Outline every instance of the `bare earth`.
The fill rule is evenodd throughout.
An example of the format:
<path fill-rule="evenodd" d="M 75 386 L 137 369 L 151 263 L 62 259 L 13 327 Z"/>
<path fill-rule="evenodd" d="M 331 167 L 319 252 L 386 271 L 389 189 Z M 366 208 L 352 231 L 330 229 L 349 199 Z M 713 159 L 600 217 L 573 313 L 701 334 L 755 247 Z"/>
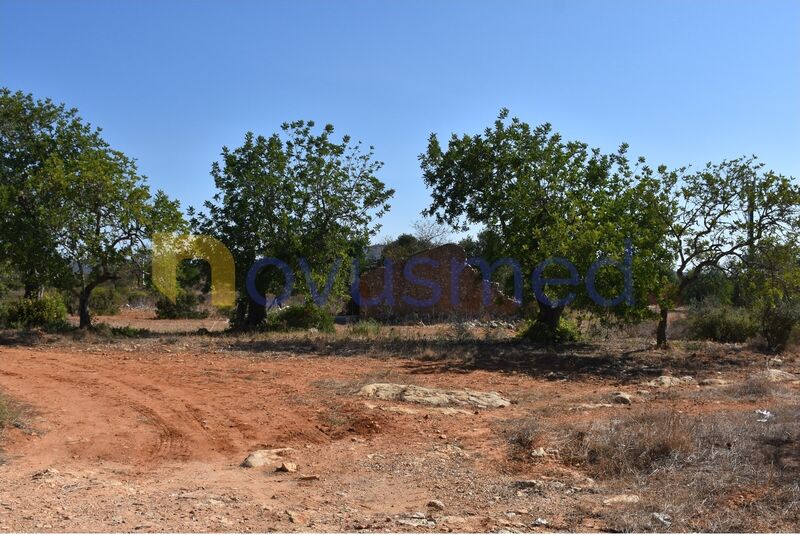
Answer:
<path fill-rule="evenodd" d="M 611 497 L 638 492 L 592 479 L 553 451 L 538 459 L 513 453 L 506 430 L 515 421 L 534 418 L 545 427 L 542 446 L 558 445 L 559 429 L 595 420 L 666 408 L 686 414 L 735 409 L 749 414 L 769 403 L 763 399 L 743 400 L 705 394 L 716 387 L 643 388 L 641 382 L 667 373 L 736 381 L 764 368 L 764 358 L 743 350 L 704 346 L 698 351 L 674 351 L 665 357 L 640 339 L 594 349 L 528 356 L 531 350 L 512 341 L 471 352 L 417 340 L 394 346 L 366 340 L 350 341 L 306 334 L 286 339 L 191 336 L 182 339 L 76 340 L 66 336 L 0 345 L 0 390 L 26 408 L 25 425 L 4 430 L 0 471 L 0 531 L 334 531 L 498 531 L 605 530 L 624 504 L 603 503 Z M 513 403 L 498 409 L 446 408 L 359 397 L 359 387 L 375 381 L 496 392 Z M 285 460 L 297 464 L 297 472 L 276 472 L 274 465 L 248 469 L 239 465 L 252 450 L 292 447 Z M 638 398 L 632 405 L 609 403 L 611 394 L 622 389 Z M 788 355 L 781 366 L 789 372 L 800 372 L 797 355 Z M 796 400 L 800 387 L 796 381 L 787 383 L 787 395 Z"/>

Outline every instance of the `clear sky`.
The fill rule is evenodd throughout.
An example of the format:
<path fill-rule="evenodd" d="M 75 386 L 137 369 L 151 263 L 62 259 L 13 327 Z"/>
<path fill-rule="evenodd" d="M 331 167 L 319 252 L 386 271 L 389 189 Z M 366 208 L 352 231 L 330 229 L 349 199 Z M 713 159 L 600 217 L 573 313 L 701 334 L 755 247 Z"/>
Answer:
<path fill-rule="evenodd" d="M 85 119 L 103 128 L 107 141 L 136 159 L 151 183 L 188 205 L 198 206 L 214 192 L 208 169 L 223 145 L 238 146 L 247 130 L 269 135 L 284 121 L 302 118 L 333 123 L 338 131 L 375 146 L 377 157 L 386 163 L 381 178 L 397 191 L 391 212 L 384 220 L 384 236 L 406 231 L 429 201 L 417 161 L 430 133 L 475 132 L 490 124 L 502 106 L 531 124 L 550 122 L 565 135 L 608 150 L 627 140 L 633 155 L 645 155 L 651 163 L 692 164 L 755 153 L 774 170 L 800 177 L 800 1 L 528 1 L 524 2 L 410 1 L 274 2 L 214 1 L 0 1 L 0 84 L 77 107 Z"/>

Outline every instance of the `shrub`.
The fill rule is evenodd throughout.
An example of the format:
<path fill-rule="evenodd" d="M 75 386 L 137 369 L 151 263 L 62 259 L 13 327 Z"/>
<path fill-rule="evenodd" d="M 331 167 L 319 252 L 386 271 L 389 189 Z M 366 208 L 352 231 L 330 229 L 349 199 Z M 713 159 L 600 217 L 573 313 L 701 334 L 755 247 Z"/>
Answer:
<path fill-rule="evenodd" d="M 692 309 L 688 317 L 689 331 L 689 336 L 696 339 L 704 339 L 727 343 L 740 343 L 745 341 L 758 333 L 759 327 L 758 323 L 747 310 L 726 305 L 715 305 L 707 302 Z"/>
<path fill-rule="evenodd" d="M 89 306 L 92 313 L 98 315 L 114 315 L 118 313 L 125 297 L 113 287 L 100 286 L 93 290 L 90 297 Z"/>
<path fill-rule="evenodd" d="M 351 334 L 359 336 L 376 336 L 380 333 L 381 325 L 377 320 L 370 318 L 369 319 L 361 320 L 351 325 L 350 330 Z"/>
<path fill-rule="evenodd" d="M 67 309 L 61 296 L 54 294 L 46 294 L 40 299 L 23 299 L 11 303 L 7 306 L 5 314 L 5 323 L 12 328 L 55 327 L 66 325 Z"/>
<path fill-rule="evenodd" d="M 301 305 L 292 305 L 282 309 L 275 313 L 268 315 L 264 325 L 265 330 L 276 331 L 300 330 L 314 328 L 324 332 L 333 332 L 334 328 L 334 320 L 333 315 L 321 308 L 309 303 Z"/>
<path fill-rule="evenodd" d="M 576 431 L 562 450 L 567 461 L 583 466 L 595 477 L 611 478 L 640 473 L 649 473 L 657 467 L 675 462 L 681 457 L 691 452 L 693 445 L 693 423 L 677 413 L 664 411 L 660 412 L 640 414 L 609 422 L 596 423 L 586 431 Z"/>
<path fill-rule="evenodd" d="M 159 319 L 200 319 L 208 317 L 208 311 L 197 310 L 201 300 L 198 295 L 184 290 L 179 290 L 177 297 L 174 303 L 165 297 L 160 298 L 156 304 L 156 317 Z"/>
<path fill-rule="evenodd" d="M 800 303 L 792 302 L 786 300 L 782 300 L 776 304 L 765 305 L 762 309 L 760 315 L 760 331 L 766 342 L 768 349 L 778 351 L 782 350 L 786 347 L 790 340 L 792 333 L 796 326 L 800 325 Z"/>
<path fill-rule="evenodd" d="M 561 317 L 558 327 L 554 330 L 544 323 L 535 320 L 526 327 L 523 327 L 522 335 L 531 341 L 540 344 L 544 344 L 563 343 L 579 341 L 581 337 L 579 328 L 573 321 Z"/>

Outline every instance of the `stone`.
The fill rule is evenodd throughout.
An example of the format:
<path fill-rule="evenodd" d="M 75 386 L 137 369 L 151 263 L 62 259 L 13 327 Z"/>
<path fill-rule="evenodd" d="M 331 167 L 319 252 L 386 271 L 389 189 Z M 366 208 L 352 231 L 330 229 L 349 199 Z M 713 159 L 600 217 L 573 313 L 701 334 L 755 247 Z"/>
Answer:
<path fill-rule="evenodd" d="M 538 458 L 546 457 L 548 454 L 546 450 L 542 447 L 538 447 L 531 452 L 531 457 Z"/>
<path fill-rule="evenodd" d="M 694 379 L 688 375 L 680 378 L 667 375 L 662 375 L 655 379 L 645 383 L 646 386 L 657 387 L 671 387 L 694 383 Z"/>
<path fill-rule="evenodd" d="M 288 456 L 291 452 L 295 451 L 291 448 L 279 448 L 275 449 L 267 449 L 252 451 L 242 463 L 241 466 L 251 468 L 260 467 L 269 464 L 274 464 L 281 462 L 281 458 Z"/>
<path fill-rule="evenodd" d="M 616 495 L 603 500 L 603 504 L 607 505 L 626 504 L 631 504 L 640 502 L 640 498 L 638 495 L 628 494 L 623 494 L 621 495 Z"/>
<path fill-rule="evenodd" d="M 359 390 L 359 395 L 366 397 L 391 401 L 401 401 L 433 406 L 447 406 L 451 405 L 464 406 L 470 406 L 483 409 L 490 408 L 500 408 L 510 406 L 510 401 L 502 397 L 497 392 L 482 392 L 470 390 L 451 390 L 390 383 L 375 383 L 366 385 Z"/>
<path fill-rule="evenodd" d="M 768 382 L 783 382 L 796 380 L 800 378 L 796 375 L 780 370 L 771 369 L 760 372 L 751 375 L 750 378 L 756 380 L 764 380 Z"/>
<path fill-rule="evenodd" d="M 630 394 L 623 392 L 616 392 L 611 395 L 612 401 L 617 404 L 621 404 L 630 405 L 632 402 L 632 397 Z"/>
<path fill-rule="evenodd" d="M 399 524 L 414 527 L 435 527 L 436 523 L 433 521 L 426 518 L 424 513 L 420 512 L 417 512 L 401 516 L 396 519 L 396 522 Z"/>
<path fill-rule="evenodd" d="M 297 467 L 296 463 L 290 462 L 283 462 L 276 468 L 275 472 L 283 472 L 292 473 L 297 472 Z"/>
<path fill-rule="evenodd" d="M 297 524 L 305 524 L 306 520 L 304 516 L 300 513 L 295 511 L 290 510 L 286 510 L 285 513 L 288 518 L 292 523 Z"/>
<path fill-rule="evenodd" d="M 665 513 L 653 512 L 651 516 L 667 528 L 671 525 L 671 517 Z"/>
<path fill-rule="evenodd" d="M 698 382 L 702 386 L 724 386 L 730 384 L 730 381 L 724 379 L 716 378 L 707 378 Z"/>
<path fill-rule="evenodd" d="M 445 505 L 442 501 L 438 500 L 431 500 L 427 503 L 427 507 L 431 509 L 440 510 L 440 511 L 445 509 Z"/>

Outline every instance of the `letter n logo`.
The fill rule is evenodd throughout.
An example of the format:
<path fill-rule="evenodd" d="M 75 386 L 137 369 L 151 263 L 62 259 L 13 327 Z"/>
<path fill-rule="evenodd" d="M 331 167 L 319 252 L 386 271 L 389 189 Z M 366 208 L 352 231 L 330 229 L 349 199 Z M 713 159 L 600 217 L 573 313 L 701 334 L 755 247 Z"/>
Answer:
<path fill-rule="evenodd" d="M 170 301 L 175 302 L 178 290 L 177 277 L 177 270 L 179 262 L 190 259 L 202 259 L 209 262 L 211 269 L 211 303 L 218 307 L 232 307 L 235 303 L 235 267 L 233 258 L 226 246 L 216 239 L 202 235 L 176 235 L 164 233 L 158 233 L 153 236 L 152 278 L 154 284 Z"/>

